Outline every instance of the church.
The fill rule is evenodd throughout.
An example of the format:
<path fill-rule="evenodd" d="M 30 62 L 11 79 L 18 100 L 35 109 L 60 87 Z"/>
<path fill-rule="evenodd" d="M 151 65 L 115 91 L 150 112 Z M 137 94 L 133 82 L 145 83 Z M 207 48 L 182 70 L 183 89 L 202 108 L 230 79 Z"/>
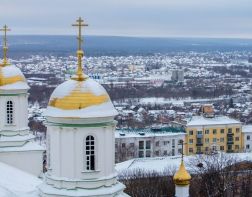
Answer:
<path fill-rule="evenodd" d="M 17 196 L 24 197 L 126 197 L 130 197 L 123 192 L 125 186 L 117 180 L 117 174 L 115 168 L 115 137 L 114 133 L 116 125 L 114 118 L 117 114 L 108 94 L 104 88 L 98 83 L 84 74 L 82 61 L 84 54 L 82 47 L 82 27 L 87 26 L 81 18 L 78 18 L 77 23 L 72 25 L 78 28 L 77 72 L 68 80 L 58 86 L 51 95 L 48 105 L 44 115 L 46 117 L 47 137 L 46 149 L 47 159 L 47 172 L 43 175 L 42 168 L 43 170 L 42 161 L 45 148 L 35 142 L 35 136 L 30 133 L 28 126 L 28 94 L 29 87 L 24 76 L 19 68 L 9 63 L 7 56 L 8 51 L 6 34 L 9 30 L 6 24 L 2 30 L 4 33 L 3 58 L 3 62 L 0 66 L 0 106 L 1 110 L 0 125 L 0 172 L 1 176 L 0 181 L 0 197 L 7 197 Z M 185 169 L 182 159 L 180 169 L 174 177 L 176 188 L 176 197 L 189 197 L 189 184 L 191 177 Z"/>
<path fill-rule="evenodd" d="M 117 113 L 105 89 L 95 81 L 83 73 L 82 66 L 82 60 L 84 53 L 82 49 L 82 45 L 81 28 L 86 25 L 80 17 L 73 26 L 78 27 L 78 48 L 77 53 L 78 65 L 76 74 L 69 80 L 58 86 L 52 94 L 45 114 L 47 130 L 47 172 L 42 176 L 42 160 L 44 149 L 34 141 L 35 136 L 30 133 L 28 126 L 28 93 L 29 87 L 23 74 L 18 68 L 8 62 L 7 55 L 7 41 L 6 34 L 9 30 L 7 26 L 3 27 L 5 43 L 3 47 L 4 57 L 0 69 L 0 105 L 1 109 L 0 130 L 1 134 L 0 141 L 0 162 L 4 163 L 2 168 L 14 167 L 18 175 L 23 171 L 27 173 L 25 181 L 33 183 L 36 177 L 43 176 L 43 181 L 32 192 L 32 196 L 50 197 L 61 196 L 81 196 L 86 197 L 90 196 L 117 197 L 129 196 L 123 192 L 125 186 L 117 181 L 117 174 L 115 170 L 114 157 L 114 132 L 116 124 L 114 117 Z M 12 188 L 8 187 L 2 190 L 5 196 L 14 196 L 15 193 L 11 194 L 11 190 L 15 191 L 15 186 Z M 21 180 L 19 184 L 25 184 Z M 1 184 L 6 186 L 8 182 Z M 31 173 L 35 177 L 29 176 Z M 28 194 L 23 191 L 25 196 Z M 22 194 L 17 191 L 18 195 Z M 7 180 L 11 184 L 11 180 Z"/>

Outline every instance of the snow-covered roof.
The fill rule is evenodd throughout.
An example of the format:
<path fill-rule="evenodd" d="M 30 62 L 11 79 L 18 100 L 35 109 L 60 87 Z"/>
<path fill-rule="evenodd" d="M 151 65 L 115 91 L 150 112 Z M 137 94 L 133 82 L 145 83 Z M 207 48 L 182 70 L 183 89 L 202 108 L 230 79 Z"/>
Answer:
<path fill-rule="evenodd" d="M 36 142 L 30 141 L 28 142 L 24 145 L 23 146 L 3 147 L 0 148 L 0 152 L 16 152 L 31 151 L 44 151 L 45 149 L 45 148 L 41 146 Z"/>
<path fill-rule="evenodd" d="M 92 79 L 88 78 L 83 81 L 79 81 L 71 79 L 63 83 L 56 88 L 52 94 L 49 102 L 48 107 L 44 114 L 45 116 L 61 118 L 86 118 L 105 117 L 109 117 L 117 115 L 117 112 L 112 103 L 105 89 L 98 83 Z"/>
<path fill-rule="evenodd" d="M 226 116 L 217 116 L 210 118 L 209 116 L 209 118 L 202 116 L 193 116 L 189 119 L 187 119 L 187 125 L 185 126 L 193 126 L 210 125 L 218 125 L 235 124 L 241 124 L 241 122 L 234 119 L 232 119 Z"/>
<path fill-rule="evenodd" d="M 63 189 L 65 188 L 59 189 L 54 187 L 48 184 L 43 184 L 39 186 L 39 189 L 42 191 L 46 191 L 45 193 L 50 195 L 51 196 L 53 194 L 59 196 L 72 196 L 77 197 L 86 196 L 84 197 L 93 196 L 108 196 L 112 194 L 112 193 L 116 193 L 116 191 L 120 191 L 120 190 L 125 187 L 119 182 L 118 182 L 108 189 L 109 188 L 104 186 L 93 189 L 84 188 L 68 189 Z M 128 197 L 128 195 L 124 194 L 116 194 L 115 197 Z"/>
<path fill-rule="evenodd" d="M 144 172 L 155 172 L 160 173 L 167 172 L 167 171 L 171 173 L 176 170 L 177 171 L 180 165 L 181 161 L 181 156 L 168 156 L 166 157 L 145 158 L 138 158 L 130 160 L 120 163 L 116 164 L 116 170 L 118 171 L 119 175 L 119 176 L 125 173 L 130 172 L 134 172 L 134 170 L 138 170 L 140 169 Z M 228 156 L 233 157 L 237 162 L 242 161 L 252 161 L 252 154 L 250 153 L 221 153 L 224 154 L 228 154 Z M 192 160 L 193 159 L 197 157 L 197 155 L 193 155 L 191 156 L 184 156 L 184 159 L 185 165 L 188 171 L 190 171 L 190 164 Z M 200 155 L 203 156 L 208 156 L 206 155 Z"/>
<path fill-rule="evenodd" d="M 16 142 L 21 141 L 25 141 L 30 140 L 35 138 L 35 136 L 31 134 L 27 135 L 23 135 L 9 136 L 1 136 L 0 138 L 0 142 L 14 142 L 12 141 Z"/>
<path fill-rule="evenodd" d="M 244 125 L 242 128 L 242 132 L 247 133 L 251 133 L 252 131 L 252 125 Z"/>
<path fill-rule="evenodd" d="M 38 197 L 38 191 L 37 186 L 41 184 L 42 180 L 30 174 L 13 167 L 6 164 L 0 162 L 0 175 L 1 173 L 0 180 L 0 196 L 3 197 Z"/>
<path fill-rule="evenodd" d="M 0 90 L 25 90 L 29 89 L 29 87 L 23 74 L 20 69 L 13 65 L 9 65 L 2 67 L 0 65 Z"/>
<path fill-rule="evenodd" d="M 165 127 L 167 128 L 161 128 L 157 130 L 154 130 L 150 128 L 142 129 L 119 129 L 115 131 L 115 138 L 132 138 L 141 137 L 139 138 L 148 137 L 154 137 L 161 136 L 159 137 L 166 136 L 183 136 L 186 134 L 184 130 L 181 128 Z"/>

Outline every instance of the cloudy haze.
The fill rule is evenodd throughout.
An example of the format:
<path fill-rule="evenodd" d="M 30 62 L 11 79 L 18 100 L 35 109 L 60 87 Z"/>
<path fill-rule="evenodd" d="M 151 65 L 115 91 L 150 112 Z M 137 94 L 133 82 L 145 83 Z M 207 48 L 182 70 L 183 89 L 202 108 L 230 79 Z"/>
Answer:
<path fill-rule="evenodd" d="M 70 26 L 78 16 L 82 16 L 90 26 L 86 29 L 86 34 L 93 35 L 113 35 L 136 36 L 167 37 L 231 37 L 252 38 L 252 0 L 1 0 L 0 7 L 0 20 L 2 25 L 6 23 L 12 28 L 12 34 L 74 34 L 74 29 Z"/>

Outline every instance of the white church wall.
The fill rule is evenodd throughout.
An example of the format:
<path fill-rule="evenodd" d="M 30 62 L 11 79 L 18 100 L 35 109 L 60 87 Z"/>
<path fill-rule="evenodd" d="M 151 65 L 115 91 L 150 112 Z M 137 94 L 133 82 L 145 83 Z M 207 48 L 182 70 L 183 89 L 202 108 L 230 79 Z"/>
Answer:
<path fill-rule="evenodd" d="M 176 185 L 175 190 L 175 194 L 176 192 L 175 197 L 189 197 L 189 185 L 181 186 Z"/>
<path fill-rule="evenodd" d="M 28 121 L 28 95 L 26 94 L 18 94 L 20 95 L 10 96 L 1 96 L 0 99 L 0 128 L 3 130 L 23 130 L 27 129 Z M 6 122 L 6 107 L 7 101 L 12 101 L 14 110 L 13 113 L 13 124 L 9 125 Z"/>
<path fill-rule="evenodd" d="M 61 186 L 57 183 L 55 183 L 55 177 L 61 177 L 61 179 L 70 179 L 74 180 L 78 182 L 75 186 L 87 188 L 94 188 L 99 187 L 104 185 L 108 186 L 115 183 L 116 181 L 115 177 L 116 175 L 114 168 L 114 126 L 94 127 L 77 127 L 73 128 L 69 127 L 64 127 L 52 126 L 48 125 L 48 129 L 47 134 L 50 135 L 50 154 L 48 154 L 51 158 L 50 168 L 48 172 L 49 178 L 51 180 L 47 180 L 60 187 L 67 187 L 72 187 L 70 182 L 68 183 L 64 183 L 63 184 L 61 180 Z M 86 170 L 86 156 L 85 147 L 86 137 L 90 135 L 94 136 L 95 140 L 95 170 Z M 90 180 L 83 182 L 81 184 L 81 180 Z M 100 181 L 95 180 L 100 178 Z"/>

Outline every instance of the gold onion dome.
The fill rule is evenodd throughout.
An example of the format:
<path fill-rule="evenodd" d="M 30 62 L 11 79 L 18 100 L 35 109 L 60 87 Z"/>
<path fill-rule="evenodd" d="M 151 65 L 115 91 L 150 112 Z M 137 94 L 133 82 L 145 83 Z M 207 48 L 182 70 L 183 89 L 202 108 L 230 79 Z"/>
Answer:
<path fill-rule="evenodd" d="M 3 61 L 4 62 L 0 63 L 0 89 L 3 90 L 17 90 L 22 89 L 20 90 L 25 90 L 29 89 L 29 87 L 26 82 L 26 80 L 23 74 L 20 69 L 13 65 L 12 65 L 8 62 L 7 53 L 8 49 L 7 44 L 7 31 L 10 31 L 6 24 L 0 31 L 2 31 L 4 32 L 3 47 Z"/>
<path fill-rule="evenodd" d="M 25 82 L 26 84 L 26 80 L 20 69 L 15 66 L 11 65 L 8 65 L 4 66 L 0 66 L 0 86 L 4 86 L 14 84 L 20 82 Z"/>
<path fill-rule="evenodd" d="M 50 98 L 47 110 L 45 114 L 46 116 L 57 117 L 63 117 L 82 118 L 99 117 L 114 116 L 118 113 L 114 108 L 109 96 L 104 88 L 97 82 L 90 78 L 86 78 L 82 81 L 74 80 L 76 79 L 71 79 L 63 83 L 56 88 L 52 94 Z"/>
<path fill-rule="evenodd" d="M 190 183 L 191 177 L 190 175 L 185 168 L 184 163 L 182 160 L 179 170 L 175 173 L 175 174 L 173 178 L 175 184 L 177 185 L 186 186 L 184 185 L 189 185 Z"/>
<path fill-rule="evenodd" d="M 84 54 L 81 48 L 82 39 L 81 36 L 81 27 L 87 26 L 80 17 L 76 24 L 72 25 L 79 27 L 79 36 L 77 37 L 79 45 L 77 52 L 78 63 L 78 67 L 75 75 L 69 80 L 63 83 L 56 88 L 52 94 L 46 111 L 45 116 L 53 117 L 66 118 L 83 118 L 106 117 L 111 117 L 116 115 L 117 113 L 111 101 L 109 96 L 104 88 L 97 82 L 85 75 L 84 74 L 82 68 L 82 58 Z"/>

